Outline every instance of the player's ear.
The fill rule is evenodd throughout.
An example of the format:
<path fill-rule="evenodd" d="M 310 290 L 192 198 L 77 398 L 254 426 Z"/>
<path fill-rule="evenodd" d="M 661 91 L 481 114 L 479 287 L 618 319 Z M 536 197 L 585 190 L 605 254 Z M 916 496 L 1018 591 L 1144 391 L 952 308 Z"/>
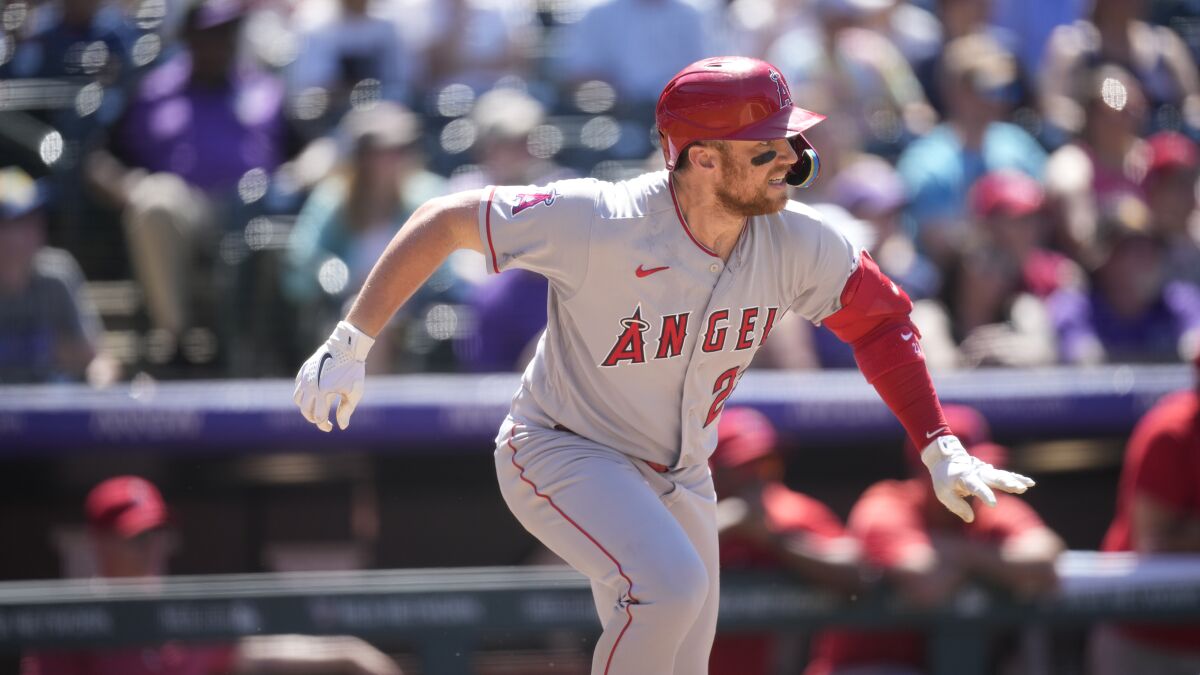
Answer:
<path fill-rule="evenodd" d="M 698 142 L 691 145 L 688 149 L 690 162 L 699 168 L 712 170 L 716 168 L 718 152 L 716 147 L 705 143 Z"/>

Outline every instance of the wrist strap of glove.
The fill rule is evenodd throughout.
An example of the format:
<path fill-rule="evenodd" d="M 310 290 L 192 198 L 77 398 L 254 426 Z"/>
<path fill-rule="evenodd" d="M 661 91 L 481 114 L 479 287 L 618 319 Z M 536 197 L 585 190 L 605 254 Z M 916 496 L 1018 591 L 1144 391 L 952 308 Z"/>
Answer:
<path fill-rule="evenodd" d="M 375 340 L 358 329 L 347 321 L 339 321 L 331 336 L 331 341 L 343 347 L 358 361 L 364 361 Z"/>
<path fill-rule="evenodd" d="M 944 435 L 937 438 L 922 450 L 921 457 L 923 464 L 932 471 L 934 466 L 945 459 L 950 459 L 956 456 L 964 456 L 968 454 L 957 437 L 952 435 Z"/>

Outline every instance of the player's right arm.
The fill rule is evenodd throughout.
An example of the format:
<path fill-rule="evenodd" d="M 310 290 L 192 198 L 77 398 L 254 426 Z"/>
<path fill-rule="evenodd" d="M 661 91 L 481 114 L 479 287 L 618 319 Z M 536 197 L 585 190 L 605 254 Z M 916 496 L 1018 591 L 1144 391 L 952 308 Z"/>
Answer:
<path fill-rule="evenodd" d="M 484 246 L 477 226 L 481 191 L 473 190 L 436 198 L 420 206 L 392 240 L 369 274 L 346 319 L 338 323 L 332 334 L 303 365 L 298 373 L 293 397 L 303 416 L 323 431 L 330 431 L 329 409 L 336 401 L 338 426 L 344 430 L 362 395 L 365 375 L 365 359 L 374 339 L 401 305 L 408 300 L 453 251 L 466 248 L 482 252 Z"/>

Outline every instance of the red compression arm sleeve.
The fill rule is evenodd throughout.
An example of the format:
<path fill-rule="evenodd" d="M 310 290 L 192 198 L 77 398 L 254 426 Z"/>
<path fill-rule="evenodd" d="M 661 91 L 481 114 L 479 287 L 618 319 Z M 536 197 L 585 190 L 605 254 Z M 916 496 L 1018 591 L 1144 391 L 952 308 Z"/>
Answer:
<path fill-rule="evenodd" d="M 852 346 L 859 368 L 903 426 L 917 448 L 923 448 L 939 436 L 952 433 L 946 421 L 927 369 L 918 339 L 919 333 L 908 317 L 913 305 L 907 294 L 886 277 L 867 253 L 862 252 L 858 267 L 848 280 L 841 295 L 842 308 L 823 322 L 838 337 Z"/>

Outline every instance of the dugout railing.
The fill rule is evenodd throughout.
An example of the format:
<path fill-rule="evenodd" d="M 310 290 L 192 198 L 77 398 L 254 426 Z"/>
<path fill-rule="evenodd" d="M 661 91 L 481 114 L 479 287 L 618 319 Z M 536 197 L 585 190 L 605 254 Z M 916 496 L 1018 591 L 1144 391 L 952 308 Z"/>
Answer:
<path fill-rule="evenodd" d="M 593 636 L 600 631 L 586 578 L 563 567 L 505 567 L 173 577 L 152 582 L 83 580 L 0 582 L 0 652 L 152 644 L 169 640 L 210 641 L 260 634 L 350 634 L 377 641 L 402 641 L 415 647 L 424 674 L 469 675 L 474 651 L 489 638 L 513 639 L 569 629 Z M 1000 631 L 1089 626 L 1102 621 L 1200 623 L 1200 555 L 1150 557 L 1077 551 L 1065 554 L 1057 566 L 1062 581 L 1058 592 L 1037 602 L 1020 603 L 975 586 L 961 591 L 948 606 L 932 611 L 914 611 L 886 591 L 849 601 L 778 576 L 729 576 L 722 591 L 721 630 L 796 632 L 836 625 L 917 629 L 928 635 L 932 675 L 982 675 L 988 671 L 989 640 Z"/>

